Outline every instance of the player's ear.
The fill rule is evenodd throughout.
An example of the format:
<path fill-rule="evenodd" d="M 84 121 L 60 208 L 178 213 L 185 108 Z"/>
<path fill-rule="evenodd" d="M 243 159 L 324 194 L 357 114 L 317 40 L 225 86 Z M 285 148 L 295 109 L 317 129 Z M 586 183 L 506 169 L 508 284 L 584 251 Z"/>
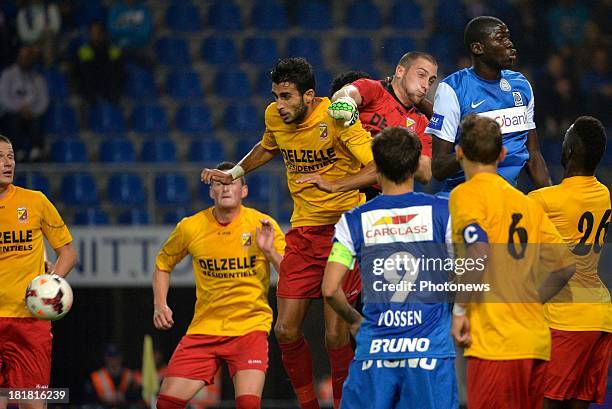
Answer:
<path fill-rule="evenodd" d="M 248 195 L 248 186 L 245 184 L 243 184 L 241 190 L 241 199 L 245 199 Z"/>
<path fill-rule="evenodd" d="M 480 42 L 475 42 L 470 44 L 470 50 L 472 54 L 477 55 L 482 55 L 484 52 L 484 45 Z"/>
<path fill-rule="evenodd" d="M 502 162 L 505 157 L 507 153 L 507 151 L 506 147 L 502 147 L 501 153 L 500 154 L 497 160 L 497 164 L 498 163 Z"/>
<path fill-rule="evenodd" d="M 456 159 L 460 164 L 463 158 L 463 152 L 461 146 L 458 145 L 454 148 L 456 148 L 455 155 Z"/>
<path fill-rule="evenodd" d="M 314 89 L 310 89 L 306 91 L 303 96 L 305 103 L 308 104 L 312 103 L 313 100 L 315 96 L 315 91 Z"/>
<path fill-rule="evenodd" d="M 395 73 L 395 77 L 400 78 L 402 78 L 406 70 L 406 68 L 405 67 L 401 65 L 397 65 L 396 68 Z"/>

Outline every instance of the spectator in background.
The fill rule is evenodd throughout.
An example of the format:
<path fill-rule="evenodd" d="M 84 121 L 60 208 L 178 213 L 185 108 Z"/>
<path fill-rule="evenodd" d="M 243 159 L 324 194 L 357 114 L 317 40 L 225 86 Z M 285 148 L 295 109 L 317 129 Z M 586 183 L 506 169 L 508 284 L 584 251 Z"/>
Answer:
<path fill-rule="evenodd" d="M 584 5 L 574 0 L 563 0 L 548 10 L 547 16 L 550 39 L 558 50 L 573 46 L 580 44 L 584 36 L 584 28 L 588 18 L 588 10 Z"/>
<path fill-rule="evenodd" d="M 140 374 L 136 371 L 124 367 L 123 362 L 123 356 L 116 344 L 108 344 L 105 349 L 104 356 L 104 366 L 101 368 L 91 373 L 89 378 L 85 385 L 85 399 L 90 402 L 95 402 L 113 407 L 128 407 L 131 405 L 141 403 L 141 397 Z"/>
<path fill-rule="evenodd" d="M 103 23 L 95 22 L 90 25 L 89 32 L 89 41 L 80 47 L 77 52 L 77 58 L 75 69 L 81 95 L 90 103 L 94 103 L 101 98 L 117 104 L 122 92 L 124 77 L 124 67 L 121 48 L 109 42 Z"/>
<path fill-rule="evenodd" d="M 33 59 L 33 51 L 31 47 L 22 47 L 19 51 L 16 63 L 5 69 L 0 77 L 0 111 L 4 113 L 6 132 L 13 142 L 17 161 L 23 161 L 28 159 L 33 161 L 41 159 L 43 146 L 42 123 L 42 117 L 48 108 L 49 100 L 46 80 L 38 73 L 32 69 Z"/>
<path fill-rule="evenodd" d="M 55 56 L 55 41 L 61 25 L 61 19 L 58 7 L 54 4 L 43 0 L 27 0 L 20 9 L 17 16 L 17 30 L 20 41 L 26 45 L 40 47 L 40 51 L 42 52 L 43 60 L 47 67 L 53 64 Z"/>
<path fill-rule="evenodd" d="M 9 65 L 9 62 L 14 60 L 14 38 L 9 21 L 4 11 L 0 8 L 0 70 Z"/>
<path fill-rule="evenodd" d="M 583 92 L 587 98 L 587 108 L 589 113 L 601 119 L 604 126 L 609 127 L 612 125 L 612 114 L 610 108 L 612 105 L 612 74 L 609 63 L 609 53 L 607 48 L 602 47 L 595 50 L 591 57 L 590 63 L 590 68 L 585 71 L 581 77 L 581 87 Z"/>
<path fill-rule="evenodd" d="M 153 27 L 151 13 L 149 7 L 145 4 L 136 0 L 124 0 L 122 1 L 117 1 L 110 9 L 107 25 L 112 41 L 125 50 L 136 50 L 141 49 L 147 46 L 151 38 Z"/>

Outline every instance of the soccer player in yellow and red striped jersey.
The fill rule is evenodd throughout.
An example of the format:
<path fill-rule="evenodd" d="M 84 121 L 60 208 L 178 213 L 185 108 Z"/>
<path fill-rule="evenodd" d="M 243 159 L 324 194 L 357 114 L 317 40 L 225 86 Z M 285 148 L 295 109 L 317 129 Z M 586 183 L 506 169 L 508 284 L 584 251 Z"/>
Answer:
<path fill-rule="evenodd" d="M 278 62 L 271 73 L 272 90 L 275 100 L 265 111 L 266 129 L 261 142 L 230 172 L 222 172 L 206 169 L 202 172 L 202 180 L 206 182 L 217 180 L 225 183 L 268 162 L 281 152 L 285 163 L 289 189 L 295 206 L 291 220 L 292 228 L 287 234 L 287 248 L 281 266 L 277 291 L 278 303 L 278 316 L 274 331 L 282 351 L 282 360 L 302 409 L 318 409 L 319 405 L 314 391 L 311 353 L 301 329 L 312 299 L 321 298 L 322 277 L 332 244 L 335 224 L 343 213 L 362 203 L 365 198 L 358 191 L 359 187 L 372 185 L 376 179 L 371 148 L 371 135 L 358 122 L 347 128 L 327 114 L 330 99 L 314 97 L 315 80 L 312 67 L 304 58 L 288 58 Z M 330 361 L 334 402 L 334 408 L 339 406 L 343 386 L 353 354 L 348 326 L 328 305 L 324 305 L 325 339 Z M 343 283 L 348 300 L 354 301 L 358 295 L 361 285 L 358 273 L 354 269 Z"/>
<path fill-rule="evenodd" d="M 261 398 L 268 362 L 268 336 L 272 321 L 272 310 L 268 303 L 268 291 L 270 280 L 270 263 L 278 271 L 285 245 L 284 236 L 277 223 L 271 217 L 256 210 L 242 206 L 242 200 L 249 194 L 244 179 L 240 178 L 229 184 L 213 182 L 210 187 L 210 195 L 214 202 L 213 206 L 180 221 L 158 254 L 153 280 L 154 300 L 154 325 L 159 329 L 170 329 L 173 324 L 172 312 L 167 303 L 171 272 L 185 256 L 191 255 L 196 283 L 196 302 L 194 316 L 186 334 L 179 343 L 168 365 L 157 402 L 158 409 L 182 409 L 203 386 L 212 384 L 214 377 L 222 362 L 226 362 L 235 387 L 237 409 L 258 409 L 261 405 Z M 235 164 L 223 161 L 216 169 L 231 169 Z"/>
<path fill-rule="evenodd" d="M 26 289 L 33 278 L 45 272 L 65 277 L 76 263 L 76 252 L 72 245 L 72 237 L 67 227 L 56 209 L 43 193 L 26 189 L 13 185 L 15 162 L 13 147 L 9 139 L 0 134 L 0 280 L 1 284 L 0 289 L 0 388 L 24 388 L 47 387 L 50 381 L 52 338 L 50 322 L 34 318 L 26 308 L 25 299 Z M 46 271 L 43 237 L 54 248 L 58 257 L 52 271 Z M 30 407 L 43 407 L 44 401 L 36 401 L 26 405 Z M 6 403 L 0 397 L 0 407 L 6 407 Z"/>
<path fill-rule="evenodd" d="M 551 361 L 546 365 L 545 388 L 545 408 L 588 408 L 591 402 L 604 403 L 607 377 L 612 349 L 612 307 L 609 290 L 599 277 L 598 268 L 600 254 L 609 226 L 611 213 L 610 190 L 593 175 L 606 149 L 606 135 L 602 122 L 592 117 L 584 116 L 578 118 L 566 133 L 563 145 L 562 161 L 565 171 L 561 184 L 532 191 L 529 196 L 539 202 L 566 242 L 571 245 L 576 262 L 576 272 L 563 290 L 571 294 L 573 302 L 545 304 L 545 312 L 552 334 L 552 344 Z"/>
<path fill-rule="evenodd" d="M 488 284 L 490 291 L 471 296 L 466 292 L 458 292 L 453 311 L 452 334 L 458 344 L 466 347 L 467 367 L 467 398 L 470 409 L 509 408 L 533 409 L 541 407 L 543 399 L 541 384 L 544 366 L 550 355 L 550 334 L 541 303 L 560 290 L 574 270 L 573 261 L 561 237 L 538 204 L 513 187 L 496 173 L 496 166 L 504 157 L 500 127 L 494 120 L 485 117 L 470 115 L 461 124 L 461 137 L 457 150 L 457 158 L 465 172 L 467 181 L 451 191 L 449 206 L 451 215 L 453 240 L 456 244 L 458 255 L 467 252 L 467 256 L 485 267 L 460 277 L 460 282 Z M 545 281 L 540 281 L 537 273 L 547 266 Z M 540 243 L 548 243 L 545 249 Z"/>

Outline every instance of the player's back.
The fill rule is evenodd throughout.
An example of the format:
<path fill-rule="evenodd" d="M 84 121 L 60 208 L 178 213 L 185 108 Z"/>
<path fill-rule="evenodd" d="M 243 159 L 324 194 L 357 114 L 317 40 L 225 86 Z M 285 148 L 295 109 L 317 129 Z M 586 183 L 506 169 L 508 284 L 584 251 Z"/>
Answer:
<path fill-rule="evenodd" d="M 576 271 L 562 292 L 562 299 L 571 294 L 572 303 L 550 303 L 545 305 L 545 312 L 551 328 L 570 331 L 603 331 L 612 332 L 612 308 L 609 291 L 598 275 L 598 265 L 611 214 L 610 191 L 593 176 L 575 176 L 564 179 L 559 185 L 543 188 L 532 192 L 528 195 L 540 203 L 542 207 L 563 238 L 571 247 L 576 263 Z"/>
<path fill-rule="evenodd" d="M 450 308 L 444 291 L 434 292 L 421 289 L 421 283 L 442 285 L 448 281 L 449 271 L 442 268 L 443 262 L 449 258 L 447 242 L 449 223 L 448 200 L 421 193 L 408 193 L 401 195 L 382 195 L 345 214 L 337 226 L 336 237 L 352 246 L 359 262 L 363 285 L 364 321 L 357 336 L 356 359 L 447 358 L 455 356 L 450 335 Z"/>
<path fill-rule="evenodd" d="M 450 196 L 450 209 L 453 225 L 453 238 L 455 243 L 470 244 L 481 240 L 489 243 L 486 268 L 481 281 L 490 285 L 490 291 L 482 293 L 472 299 L 468 309 L 473 343 L 466 351 L 466 355 L 493 360 L 518 359 L 548 359 L 550 352 L 550 334 L 544 318 L 543 307 L 539 302 L 538 289 L 542 275 L 555 270 L 555 266 L 564 261 L 555 259 L 548 249 L 543 249 L 540 243 L 563 244 L 560 237 L 538 204 L 513 187 L 497 174 L 479 173 L 453 190 Z"/>

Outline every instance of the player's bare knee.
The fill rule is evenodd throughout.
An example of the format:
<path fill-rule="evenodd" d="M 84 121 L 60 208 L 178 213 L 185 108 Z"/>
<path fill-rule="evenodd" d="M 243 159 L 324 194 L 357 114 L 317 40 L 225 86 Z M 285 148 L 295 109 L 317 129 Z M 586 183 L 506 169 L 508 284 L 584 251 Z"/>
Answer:
<path fill-rule="evenodd" d="M 302 335 L 300 329 L 296 327 L 291 327 L 281 322 L 277 321 L 277 322 L 274 328 L 275 335 L 279 343 L 289 343 L 297 340 Z"/>
<path fill-rule="evenodd" d="M 337 326 L 333 326 L 325 329 L 325 342 L 326 348 L 331 349 L 343 347 L 345 345 L 350 341 L 350 338 L 348 332 Z"/>

